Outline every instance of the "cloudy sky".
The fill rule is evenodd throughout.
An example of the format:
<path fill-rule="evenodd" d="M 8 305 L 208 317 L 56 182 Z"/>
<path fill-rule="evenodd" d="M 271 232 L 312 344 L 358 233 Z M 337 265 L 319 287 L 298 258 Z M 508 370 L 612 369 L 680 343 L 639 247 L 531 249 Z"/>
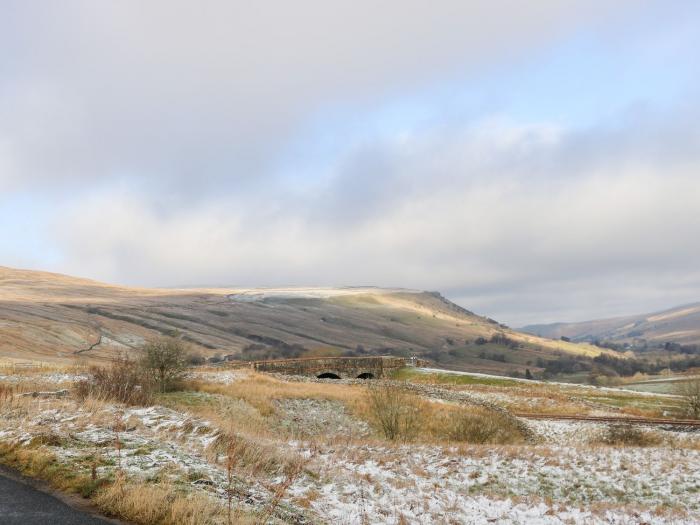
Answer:
<path fill-rule="evenodd" d="M 464 306 L 516 326 L 532 322 L 576 320 L 652 310 L 700 299 L 700 4 L 693 1 L 460 0 L 308 1 L 74 1 L 4 0 L 0 12 L 0 265 L 48 270 L 133 285 L 378 285 L 438 290 Z"/>

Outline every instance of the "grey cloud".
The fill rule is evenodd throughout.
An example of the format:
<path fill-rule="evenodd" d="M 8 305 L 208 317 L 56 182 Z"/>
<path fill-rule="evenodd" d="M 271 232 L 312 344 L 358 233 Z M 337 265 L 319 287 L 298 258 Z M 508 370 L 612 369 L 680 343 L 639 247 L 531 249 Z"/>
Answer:
<path fill-rule="evenodd" d="M 543 1 L 539 2 L 323 2 L 319 0 L 270 4 L 234 2 L 64 2 L 57 4 L 7 1 L 0 26 L 0 47 L 7 51 L 0 62 L 0 192 L 37 191 L 55 201 L 43 237 L 60 260 L 49 269 L 119 282 L 148 285 L 209 284 L 371 284 L 444 290 L 467 307 L 514 324 L 543 320 L 587 318 L 594 312 L 627 313 L 631 302 L 640 311 L 700 296 L 698 232 L 700 228 L 700 160 L 697 92 L 672 111 L 657 112 L 638 107 L 590 129 L 569 130 L 550 123 L 520 123 L 497 117 L 469 123 L 442 114 L 427 128 L 362 144 L 348 143 L 321 169 L 318 178 L 300 185 L 276 172 L 282 154 L 308 121 L 336 103 L 357 109 L 453 77 L 467 78 L 484 63 L 506 64 L 576 28 L 624 12 L 628 3 Z"/>
<path fill-rule="evenodd" d="M 507 60 L 595 17 L 621 9 L 606 7 L 606 2 L 545 1 L 527 5 L 514 1 L 484 2 L 326 2 L 318 0 L 269 3 L 212 1 L 95 2 L 74 0 L 57 4 L 21 1 L 5 3 L 0 28 L 0 47 L 4 50 L 0 73 L 0 141 L 5 165 L 5 187 L 72 183 L 126 177 L 145 187 L 189 197 L 270 178 L 275 156 L 306 118 L 332 103 L 360 104 L 378 100 L 393 92 L 427 84 L 427 80 L 465 74 L 489 60 Z"/>
<path fill-rule="evenodd" d="M 668 128 L 667 140 L 650 155 L 640 154 L 647 142 L 637 126 L 656 126 L 655 120 L 637 121 L 627 134 L 617 128 L 610 134 L 621 146 L 590 150 L 589 170 L 570 174 L 566 152 L 577 151 L 576 142 L 591 143 L 592 138 L 543 125 L 473 123 L 465 129 L 442 128 L 416 133 L 408 144 L 388 142 L 379 165 L 361 160 L 368 150 L 361 148 L 329 178 L 335 185 L 320 180 L 318 189 L 284 200 L 293 189 L 282 186 L 269 193 L 270 206 L 263 200 L 229 200 L 181 210 L 164 219 L 153 212 L 152 203 L 127 191 L 93 196 L 91 207 L 75 206 L 61 225 L 59 236 L 71 257 L 66 264 L 87 274 L 100 267 L 106 277 L 145 284 L 181 282 L 183 274 L 195 282 L 254 284 L 371 284 L 444 290 L 466 306 L 514 324 L 551 319 L 590 317 L 591 312 L 627 313 L 631 301 L 641 310 L 687 300 L 700 293 L 695 261 L 700 260 L 700 245 L 692 241 L 700 230 L 700 185 L 694 151 L 682 151 L 683 162 L 667 163 L 669 155 L 677 156 L 675 136 L 694 130 Z M 348 194 L 347 187 L 354 171 L 364 187 L 373 178 L 391 172 L 391 192 L 379 185 L 381 212 L 374 209 L 347 214 L 335 210 L 362 206 L 364 194 Z M 593 136 L 605 135 L 603 125 L 587 130 Z M 674 111 L 666 116 L 667 122 L 679 122 Z"/>

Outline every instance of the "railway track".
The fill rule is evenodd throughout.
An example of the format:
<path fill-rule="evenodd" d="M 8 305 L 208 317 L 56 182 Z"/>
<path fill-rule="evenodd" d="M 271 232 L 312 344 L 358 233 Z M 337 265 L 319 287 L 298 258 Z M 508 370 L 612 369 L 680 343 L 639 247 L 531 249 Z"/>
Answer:
<path fill-rule="evenodd" d="M 549 414 L 527 413 L 515 413 L 514 415 L 521 418 L 532 419 L 569 420 L 578 421 L 587 421 L 609 423 L 621 423 L 651 425 L 664 426 L 679 426 L 696 428 L 700 429 L 700 420 L 675 419 L 661 418 L 649 418 L 614 416 L 586 416 Z"/>

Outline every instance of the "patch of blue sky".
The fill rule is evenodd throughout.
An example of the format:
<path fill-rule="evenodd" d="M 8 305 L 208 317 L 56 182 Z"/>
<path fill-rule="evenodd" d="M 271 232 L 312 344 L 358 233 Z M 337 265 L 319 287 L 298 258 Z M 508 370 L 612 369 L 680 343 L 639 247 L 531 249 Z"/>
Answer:
<path fill-rule="evenodd" d="M 27 192 L 0 195 L 0 256 L 4 265 L 17 266 L 33 266 L 44 268 L 50 268 L 60 262 L 61 256 L 55 245 L 48 238 L 47 226 L 55 209 L 49 199 Z"/>
<path fill-rule="evenodd" d="M 429 85 L 418 88 L 413 83 L 406 91 L 391 93 L 369 105 L 341 101 L 319 109 L 306 123 L 278 159 L 279 173 L 301 185 L 312 185 L 329 175 L 346 154 L 356 148 L 383 144 L 412 133 L 425 133 L 435 126 L 471 126 L 488 117 L 495 116 L 518 123 L 550 124 L 566 129 L 586 128 L 605 124 L 631 108 L 644 107 L 663 110 L 673 106 L 700 83 L 700 65 L 695 56 L 700 46 L 700 3 L 676 2 L 673 10 L 666 4 L 655 4 L 613 25 L 593 29 L 589 27 L 567 35 L 554 44 L 516 60 L 485 65 L 475 74 L 449 73 Z"/>

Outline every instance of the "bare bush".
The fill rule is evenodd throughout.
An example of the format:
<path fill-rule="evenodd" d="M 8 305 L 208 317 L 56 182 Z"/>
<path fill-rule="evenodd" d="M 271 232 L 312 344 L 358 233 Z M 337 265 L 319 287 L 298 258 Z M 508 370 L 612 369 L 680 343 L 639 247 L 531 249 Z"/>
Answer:
<path fill-rule="evenodd" d="M 652 432 L 646 431 L 636 426 L 625 423 L 611 424 L 607 426 L 600 440 L 606 444 L 616 446 L 632 446 L 641 447 L 654 446 L 660 444 L 661 438 Z"/>
<path fill-rule="evenodd" d="M 200 366 L 205 364 L 208 360 L 200 353 L 189 353 L 186 358 L 186 363 L 191 366 Z"/>
<path fill-rule="evenodd" d="M 520 427 L 513 418 L 495 411 L 483 409 L 478 411 L 462 412 L 452 417 L 447 430 L 448 437 L 452 440 L 462 442 L 478 444 L 511 444 L 524 441 L 525 437 Z"/>
<path fill-rule="evenodd" d="M 102 367 L 94 366 L 89 369 L 87 379 L 78 382 L 75 387 L 75 393 L 80 400 L 90 397 L 99 399 L 112 400 L 131 405 L 146 405 L 152 402 L 152 384 L 151 380 L 140 365 L 126 356 L 119 356 L 109 367 Z"/>
<path fill-rule="evenodd" d="M 367 390 L 368 402 L 371 414 L 378 424 L 385 437 L 393 441 L 399 440 L 404 441 L 409 441 L 417 434 L 420 415 L 420 409 L 419 400 L 413 395 L 398 387 L 386 385 L 370 385 Z"/>
<path fill-rule="evenodd" d="M 693 419 L 700 419 L 700 378 L 687 381 L 679 381 L 676 387 L 676 394 L 681 396 L 683 400 L 682 403 L 684 415 Z"/>

